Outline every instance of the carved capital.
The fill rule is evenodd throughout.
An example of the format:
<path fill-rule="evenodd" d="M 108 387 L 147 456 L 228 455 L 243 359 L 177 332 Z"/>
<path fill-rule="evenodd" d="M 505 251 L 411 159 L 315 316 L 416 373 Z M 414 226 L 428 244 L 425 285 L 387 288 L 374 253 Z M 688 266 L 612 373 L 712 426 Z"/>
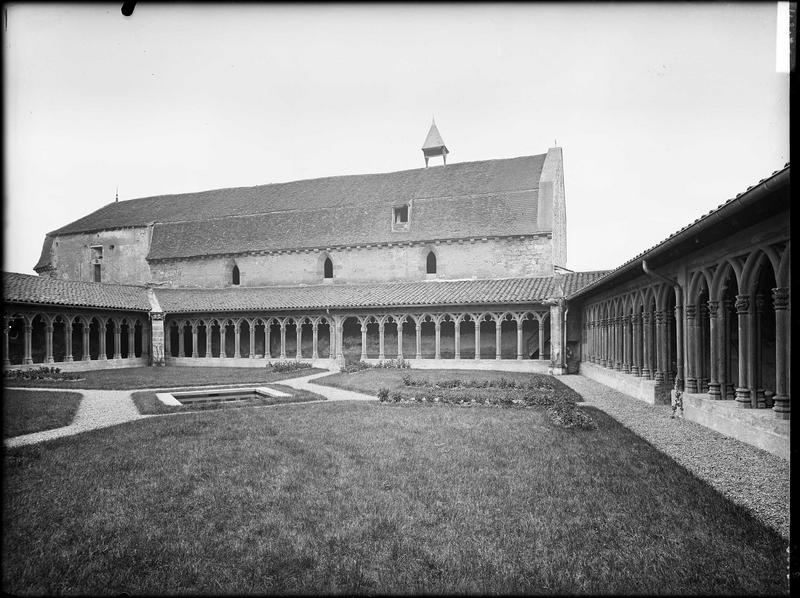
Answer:
<path fill-rule="evenodd" d="M 691 321 L 695 319 L 697 314 L 697 306 L 693 304 L 690 304 L 685 306 L 685 312 L 687 319 Z"/>
<path fill-rule="evenodd" d="M 749 312 L 750 304 L 750 295 L 737 295 L 736 298 L 735 306 L 738 314 L 746 314 Z"/>
<path fill-rule="evenodd" d="M 624 315 L 622 319 L 625 326 L 629 326 L 631 324 L 632 320 L 632 316 L 628 315 Z"/>
<path fill-rule="evenodd" d="M 718 301 L 708 301 L 708 306 L 707 304 L 709 316 L 712 318 L 717 318 L 720 302 Z"/>
<path fill-rule="evenodd" d="M 789 307 L 790 293 L 790 289 L 787 287 L 780 287 L 772 289 L 773 302 L 775 310 L 785 310 Z"/>
<path fill-rule="evenodd" d="M 662 325 L 665 321 L 665 315 L 663 311 L 659 310 L 655 314 L 657 324 Z"/>
<path fill-rule="evenodd" d="M 150 317 L 152 321 L 163 321 L 164 319 L 164 313 L 162 312 L 150 312 Z"/>

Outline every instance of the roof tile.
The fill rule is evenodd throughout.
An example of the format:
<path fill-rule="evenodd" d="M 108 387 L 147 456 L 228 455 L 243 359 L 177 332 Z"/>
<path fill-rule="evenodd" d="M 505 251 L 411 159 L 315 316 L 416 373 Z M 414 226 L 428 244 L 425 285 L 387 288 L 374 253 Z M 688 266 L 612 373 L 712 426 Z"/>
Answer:
<path fill-rule="evenodd" d="M 147 298 L 146 288 L 142 286 L 70 281 L 24 274 L 3 272 L 3 288 L 4 300 L 9 303 L 25 303 L 115 309 L 138 311 L 150 311 L 150 304 Z"/>

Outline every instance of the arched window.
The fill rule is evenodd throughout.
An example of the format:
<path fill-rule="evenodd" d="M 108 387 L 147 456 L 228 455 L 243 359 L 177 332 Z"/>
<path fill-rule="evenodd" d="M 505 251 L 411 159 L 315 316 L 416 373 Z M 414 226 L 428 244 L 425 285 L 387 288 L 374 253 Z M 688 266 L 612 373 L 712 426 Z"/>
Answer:
<path fill-rule="evenodd" d="M 434 274 L 437 272 L 437 268 L 436 257 L 433 251 L 430 251 L 427 256 L 427 261 L 426 270 L 428 274 Z"/>
<path fill-rule="evenodd" d="M 234 265 L 232 271 L 231 280 L 231 284 L 234 285 L 239 285 L 240 283 L 240 273 L 239 269 L 237 265 Z"/>
<path fill-rule="evenodd" d="M 333 265 L 331 260 L 328 256 L 324 263 L 324 279 L 333 279 Z"/>

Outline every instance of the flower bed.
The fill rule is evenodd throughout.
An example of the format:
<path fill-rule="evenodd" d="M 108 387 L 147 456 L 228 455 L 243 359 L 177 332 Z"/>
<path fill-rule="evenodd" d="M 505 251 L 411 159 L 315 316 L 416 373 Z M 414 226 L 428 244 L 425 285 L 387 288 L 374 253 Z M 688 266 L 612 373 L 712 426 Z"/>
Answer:
<path fill-rule="evenodd" d="M 4 380 L 73 380 L 81 380 L 81 375 L 61 372 L 60 368 L 43 366 L 35 369 L 19 369 L 5 370 L 3 373 Z"/>
<path fill-rule="evenodd" d="M 405 375 L 402 379 L 404 386 L 393 390 L 382 388 L 376 393 L 381 403 L 419 403 L 453 405 L 468 407 L 475 406 L 514 407 L 548 407 L 547 413 L 551 421 L 556 425 L 567 428 L 596 429 L 596 424 L 588 414 L 577 407 L 573 391 L 564 385 L 552 383 L 545 379 L 534 379 L 529 382 L 519 382 L 502 378 L 494 380 L 465 380 L 453 379 L 442 380 L 432 383 L 426 379 Z"/>
<path fill-rule="evenodd" d="M 354 362 L 346 365 L 341 370 L 342 373 L 354 373 L 369 369 L 410 369 L 411 367 L 409 363 L 402 359 L 393 359 L 389 360 L 382 360 L 374 364 L 362 361 Z"/>
<path fill-rule="evenodd" d="M 298 370 L 311 368 L 312 364 L 308 362 L 296 361 L 290 361 L 269 362 L 267 365 L 267 369 L 274 372 L 290 372 Z"/>

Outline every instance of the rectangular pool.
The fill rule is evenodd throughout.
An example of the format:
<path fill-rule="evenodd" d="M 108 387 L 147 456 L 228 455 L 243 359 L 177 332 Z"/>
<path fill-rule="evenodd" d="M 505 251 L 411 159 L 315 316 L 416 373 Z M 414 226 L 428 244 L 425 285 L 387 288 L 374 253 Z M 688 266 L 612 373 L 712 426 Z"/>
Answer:
<path fill-rule="evenodd" d="M 169 405 L 193 405 L 215 403 L 251 401 L 257 399 L 269 397 L 287 397 L 292 395 L 266 387 L 253 388 L 212 389 L 166 393 L 155 393 L 162 403 Z"/>

